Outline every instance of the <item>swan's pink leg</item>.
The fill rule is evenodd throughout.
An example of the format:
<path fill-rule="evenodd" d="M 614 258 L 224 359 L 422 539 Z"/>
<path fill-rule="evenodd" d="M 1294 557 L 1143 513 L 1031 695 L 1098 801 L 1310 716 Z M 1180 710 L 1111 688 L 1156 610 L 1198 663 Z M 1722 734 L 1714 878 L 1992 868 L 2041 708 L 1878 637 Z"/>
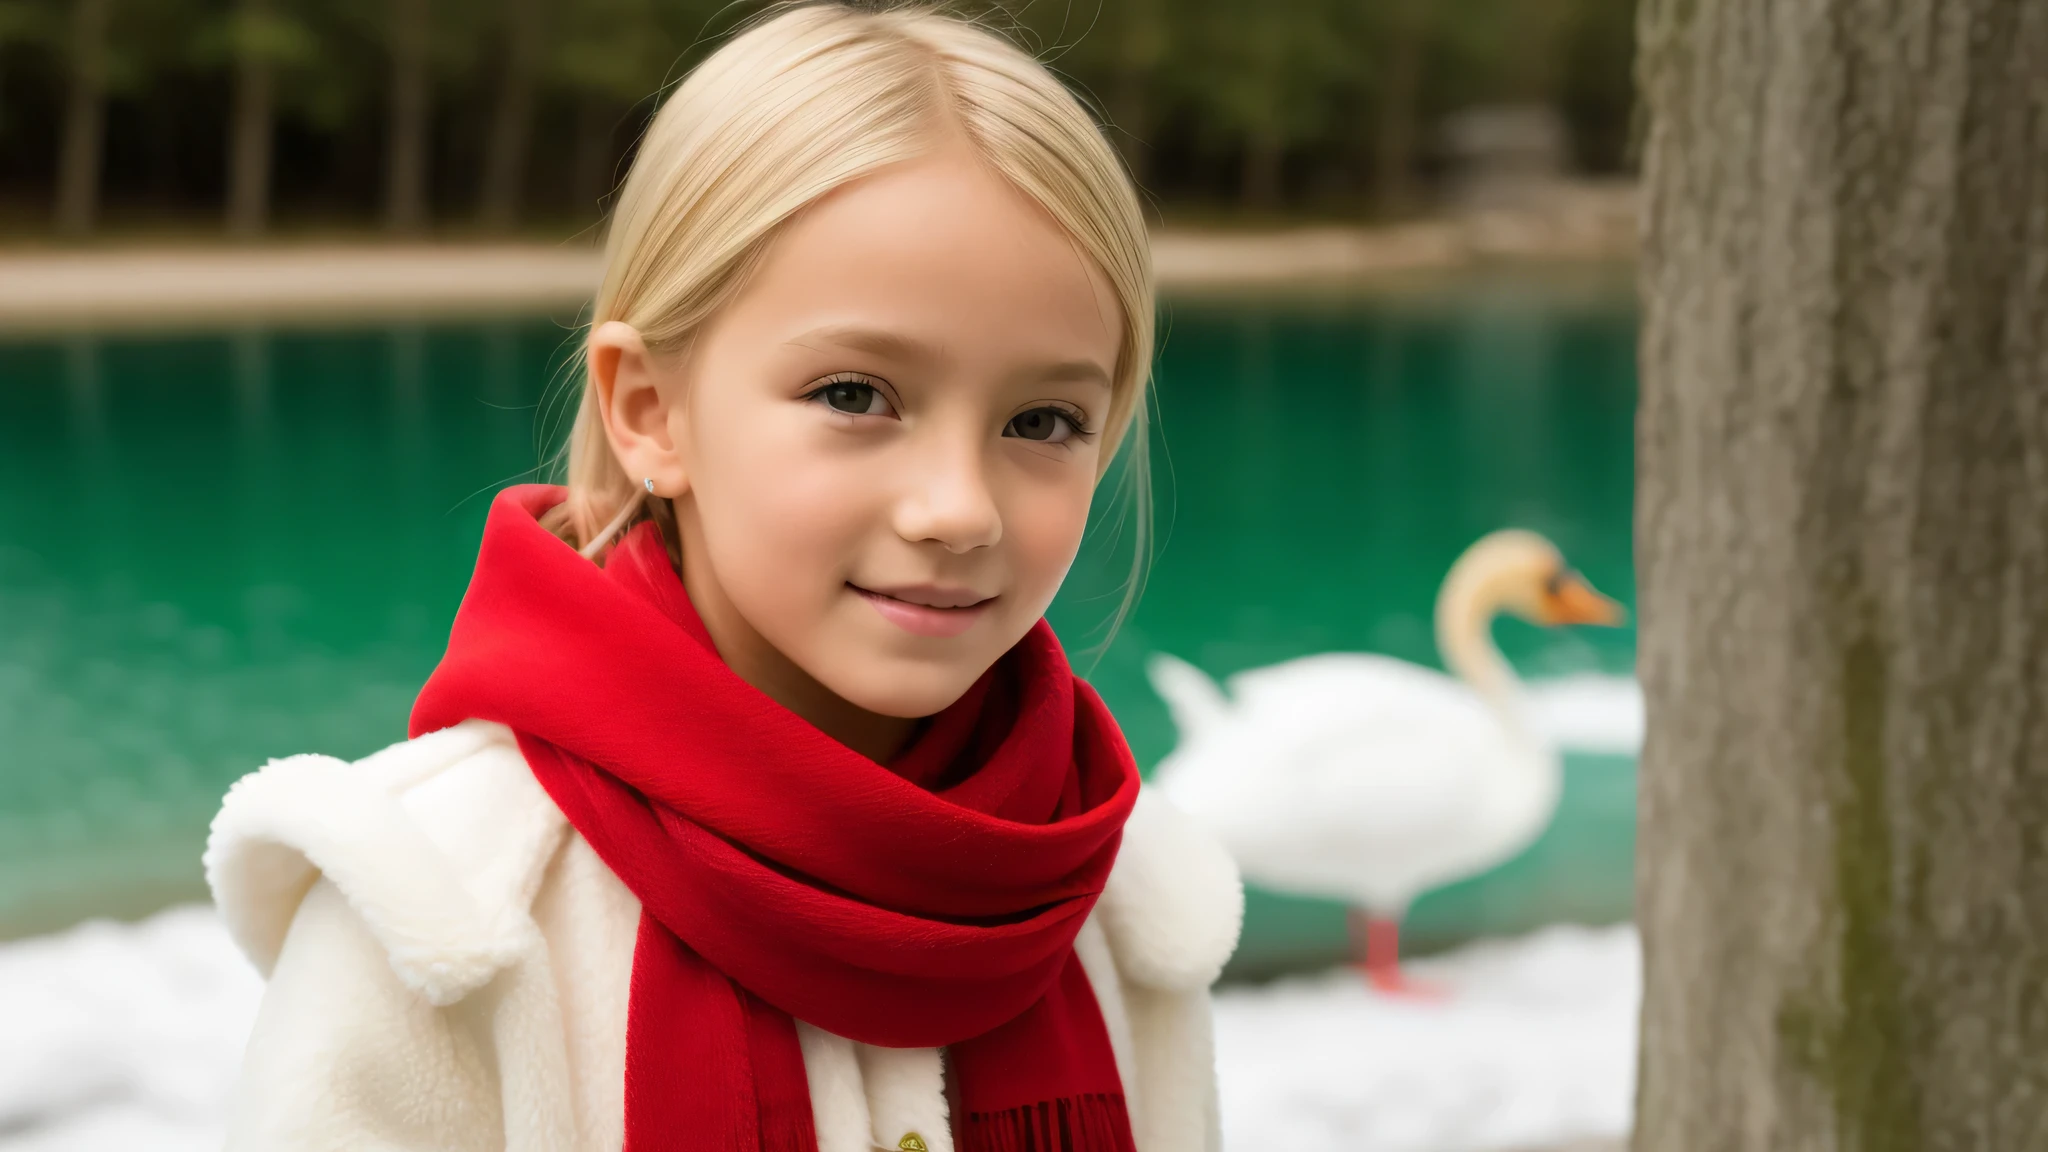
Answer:
<path fill-rule="evenodd" d="M 1445 997 L 1444 991 L 1432 985 L 1411 981 L 1401 968 L 1399 960 L 1399 920 L 1373 916 L 1353 908 L 1348 916 L 1354 947 L 1355 964 L 1375 990 L 1387 995 L 1424 1000 L 1439 1000 Z"/>

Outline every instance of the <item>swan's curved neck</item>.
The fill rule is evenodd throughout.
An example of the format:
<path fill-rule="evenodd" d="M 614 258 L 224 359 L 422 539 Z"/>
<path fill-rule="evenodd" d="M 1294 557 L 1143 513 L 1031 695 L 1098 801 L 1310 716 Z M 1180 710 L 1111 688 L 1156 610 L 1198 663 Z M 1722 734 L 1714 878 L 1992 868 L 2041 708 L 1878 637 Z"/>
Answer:
<path fill-rule="evenodd" d="M 1485 571 L 1458 567 L 1445 582 L 1436 604 L 1436 633 L 1439 650 L 1446 665 L 1488 702 L 1514 729 L 1522 729 L 1519 681 L 1491 637 L 1491 626 L 1501 602 Z"/>

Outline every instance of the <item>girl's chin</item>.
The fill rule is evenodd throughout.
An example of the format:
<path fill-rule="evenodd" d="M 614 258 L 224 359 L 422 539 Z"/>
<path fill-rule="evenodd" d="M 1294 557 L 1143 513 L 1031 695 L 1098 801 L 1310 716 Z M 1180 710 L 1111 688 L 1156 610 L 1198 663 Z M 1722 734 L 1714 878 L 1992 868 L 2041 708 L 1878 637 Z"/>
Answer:
<path fill-rule="evenodd" d="M 867 691 L 841 696 L 855 706 L 871 714 L 899 719 L 912 720 L 930 716 L 942 711 L 960 698 L 974 681 L 970 680 L 956 690 L 872 692 Z"/>
<path fill-rule="evenodd" d="M 848 662 L 835 669 L 831 680 L 819 680 L 850 704 L 873 714 L 905 719 L 921 718 L 942 711 L 960 698 L 987 670 L 988 662 L 958 659 L 940 661 L 929 658 L 877 656 Z"/>

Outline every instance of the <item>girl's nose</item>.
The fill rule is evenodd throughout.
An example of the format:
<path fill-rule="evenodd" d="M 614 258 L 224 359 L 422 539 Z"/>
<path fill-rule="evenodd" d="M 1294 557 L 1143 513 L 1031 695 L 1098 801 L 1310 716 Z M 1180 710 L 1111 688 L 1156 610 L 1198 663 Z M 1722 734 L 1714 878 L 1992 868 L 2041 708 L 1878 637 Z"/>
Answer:
<path fill-rule="evenodd" d="M 994 545 L 1002 535 L 1001 517 L 982 453 L 965 448 L 926 455 L 922 467 L 902 490 L 895 509 L 895 528 L 901 537 L 913 543 L 934 541 L 956 554 Z"/>

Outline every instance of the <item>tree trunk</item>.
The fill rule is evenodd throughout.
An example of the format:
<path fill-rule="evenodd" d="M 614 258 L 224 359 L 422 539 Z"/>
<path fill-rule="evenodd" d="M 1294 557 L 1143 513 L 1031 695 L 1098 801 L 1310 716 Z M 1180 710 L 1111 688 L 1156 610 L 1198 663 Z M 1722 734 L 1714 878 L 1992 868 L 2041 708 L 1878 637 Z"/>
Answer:
<path fill-rule="evenodd" d="M 1644 1151 L 2040 1149 L 2048 1135 L 2048 8 L 2040 0 L 1645 0 L 1639 66 L 1649 110 L 1637 522 L 1642 674 L 1650 725 L 1642 759 L 1639 890 L 1646 978 L 1636 1148 Z"/>
<path fill-rule="evenodd" d="M 227 225 L 231 235 L 250 238 L 264 231 L 269 221 L 275 100 L 275 67 L 269 53 L 246 37 L 238 44 L 229 154 L 229 195 Z M 241 14 L 250 25 L 258 24 L 267 13 L 270 0 L 241 0 Z"/>
<path fill-rule="evenodd" d="M 505 53 L 499 91 L 488 141 L 480 199 L 482 222 L 492 228 L 508 228 L 517 222 L 530 142 L 535 77 L 540 53 L 544 13 L 541 0 L 507 0 L 506 12 Z"/>
<path fill-rule="evenodd" d="M 111 0 L 73 0 L 70 46 L 70 78 L 57 181 L 56 225 L 62 233 L 80 235 L 92 232 L 98 218 L 101 163 L 103 153 L 107 25 Z"/>
<path fill-rule="evenodd" d="M 392 232 L 417 233 L 427 222 L 426 176 L 431 101 L 428 51 L 430 12 L 429 0 L 392 0 L 390 12 L 391 60 L 386 175 L 386 225 Z"/>
<path fill-rule="evenodd" d="M 1399 216 L 1411 206 L 1414 198 L 1412 176 L 1416 137 L 1416 124 L 1426 0 L 1393 0 L 1384 7 L 1389 19 L 1385 71 L 1379 89 L 1374 154 L 1374 193 L 1378 208 L 1384 215 Z"/>

